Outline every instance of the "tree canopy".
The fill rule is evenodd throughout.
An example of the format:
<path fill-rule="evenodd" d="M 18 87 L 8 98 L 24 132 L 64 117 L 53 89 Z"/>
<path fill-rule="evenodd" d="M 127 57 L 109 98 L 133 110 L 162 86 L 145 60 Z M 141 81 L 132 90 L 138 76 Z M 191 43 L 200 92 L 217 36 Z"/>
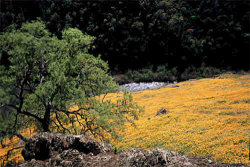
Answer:
<path fill-rule="evenodd" d="M 97 37 L 94 42 L 95 46 L 91 51 L 94 56 L 101 54 L 103 59 L 108 61 L 111 69 L 113 73 L 119 73 L 124 72 L 130 69 L 135 70 L 147 67 L 152 65 L 155 69 L 158 66 L 167 64 L 169 69 L 177 67 L 179 72 L 182 73 L 191 66 L 199 67 L 204 65 L 218 68 L 240 70 L 249 70 L 249 41 L 250 33 L 249 22 L 250 14 L 249 10 L 250 4 L 246 1 L 201 0 L 197 1 L 173 0 L 147 0 L 125 1 L 121 0 L 109 1 L 98 0 L 92 1 L 70 0 L 62 0 L 58 1 L 48 0 L 32 0 L 26 1 L 6 0 L 2 0 L 1 4 L 0 19 L 0 31 L 5 31 L 7 26 L 13 24 L 19 27 L 24 21 L 33 20 L 39 17 L 45 22 L 47 28 L 53 33 L 60 37 L 62 30 L 66 27 L 76 27 L 84 32 Z"/>
<path fill-rule="evenodd" d="M 94 37 L 84 34 L 79 29 L 68 28 L 62 32 L 62 38 L 58 39 L 45 29 L 45 23 L 38 21 L 24 23 L 20 29 L 13 29 L 2 34 L 0 40 L 0 45 L 2 56 L 6 61 L 0 65 L 0 101 L 1 109 L 5 111 L 0 118 L 6 121 L 0 124 L 2 134 L 16 134 L 19 128 L 23 128 L 32 126 L 38 131 L 45 131 L 93 135 L 104 139 L 106 134 L 110 134 L 117 138 L 116 129 L 122 126 L 125 122 L 136 118 L 138 111 L 142 111 L 140 107 L 133 103 L 131 95 L 125 92 L 122 100 L 114 102 L 108 100 L 104 100 L 106 93 L 113 92 L 118 90 L 118 86 L 114 80 L 108 73 L 108 65 L 99 57 L 95 57 L 88 53 L 88 50 L 91 46 Z"/>

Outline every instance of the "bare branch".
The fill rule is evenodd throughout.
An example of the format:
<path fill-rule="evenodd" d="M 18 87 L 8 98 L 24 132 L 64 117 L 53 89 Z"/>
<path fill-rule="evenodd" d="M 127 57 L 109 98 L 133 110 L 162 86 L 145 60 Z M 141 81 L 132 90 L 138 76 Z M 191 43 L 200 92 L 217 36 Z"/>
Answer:
<path fill-rule="evenodd" d="M 12 104 L 5 104 L 5 106 L 7 106 L 11 107 L 17 111 L 17 113 L 22 114 L 29 116 L 30 116 L 36 119 L 40 122 L 42 122 L 42 119 L 36 115 L 26 111 L 21 111 L 20 108 L 19 108 Z"/>
<path fill-rule="evenodd" d="M 104 100 L 107 95 L 107 94 L 106 92 L 102 99 L 102 105 L 104 101 Z"/>
<path fill-rule="evenodd" d="M 10 104 L 5 104 L 2 106 L 7 106 L 12 108 L 16 110 L 18 110 L 18 107 L 14 106 L 16 105 Z"/>
<path fill-rule="evenodd" d="M 23 114 L 29 116 L 30 116 L 36 119 L 40 122 L 44 121 L 43 120 L 43 119 L 34 114 L 31 113 L 26 111 L 21 111 L 18 113 Z"/>
<path fill-rule="evenodd" d="M 79 120 L 78 115 L 76 115 L 77 121 L 82 128 L 83 126 L 85 130 L 85 128 L 84 124 L 81 124 L 83 123 Z"/>
<path fill-rule="evenodd" d="M 23 148 L 23 146 L 18 146 L 20 147 L 16 147 L 9 150 L 8 151 L 6 155 L 6 160 L 4 161 L 8 161 L 10 155 L 13 150 L 17 150 L 18 149 Z"/>
<path fill-rule="evenodd" d="M 64 131 L 68 131 L 70 134 L 70 131 L 66 128 L 64 127 L 59 118 L 57 112 L 54 114 L 56 114 L 56 118 L 59 124 L 63 129 Z"/>
<path fill-rule="evenodd" d="M 60 128 L 59 125 L 52 119 L 51 121 L 54 123 L 57 128 L 57 132 Z"/>
<path fill-rule="evenodd" d="M 18 113 L 16 113 L 15 118 L 15 122 L 13 126 L 13 129 L 16 129 L 16 127 L 18 119 Z"/>
<path fill-rule="evenodd" d="M 28 139 L 24 137 L 24 136 L 17 132 L 15 132 L 15 135 L 23 141 L 26 142 L 28 141 Z"/>

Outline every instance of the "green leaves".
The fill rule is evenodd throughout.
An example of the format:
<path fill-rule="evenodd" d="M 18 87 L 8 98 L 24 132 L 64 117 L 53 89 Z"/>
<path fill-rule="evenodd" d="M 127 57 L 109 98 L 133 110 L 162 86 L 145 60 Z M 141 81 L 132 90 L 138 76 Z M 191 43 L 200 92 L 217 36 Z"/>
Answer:
<path fill-rule="evenodd" d="M 19 29 L 4 33 L 1 37 L 0 42 L 1 50 L 7 53 L 7 58 L 10 62 L 9 67 L 0 66 L 0 105 L 12 108 L 11 112 L 15 117 L 8 117 L 10 123 L 13 124 L 14 131 L 18 130 L 17 125 L 24 125 L 23 122 L 32 126 L 41 131 L 47 131 L 84 134 L 94 135 L 95 137 L 99 136 L 104 139 L 105 137 L 104 133 L 111 133 L 115 138 L 117 126 L 121 126 L 127 121 L 123 114 L 132 115 L 135 119 L 140 108 L 132 102 L 131 98 L 125 99 L 122 105 L 118 106 L 110 102 L 105 102 L 97 97 L 97 96 L 118 90 L 118 86 L 112 77 L 108 75 L 108 65 L 99 57 L 94 57 L 87 52 L 95 38 L 83 33 L 79 29 L 68 28 L 63 31 L 61 40 L 53 36 L 45 29 L 45 25 L 39 21 L 34 21 L 30 23 L 26 23 Z M 6 132 L 11 131 L 3 127 Z M 112 125 L 108 122 L 113 121 Z M 126 92 L 125 97 L 128 97 Z"/>

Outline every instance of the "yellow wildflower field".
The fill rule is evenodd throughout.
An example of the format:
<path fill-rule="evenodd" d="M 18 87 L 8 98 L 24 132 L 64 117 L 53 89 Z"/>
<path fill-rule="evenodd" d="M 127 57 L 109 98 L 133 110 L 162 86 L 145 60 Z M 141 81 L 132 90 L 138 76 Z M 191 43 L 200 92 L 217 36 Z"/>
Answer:
<path fill-rule="evenodd" d="M 173 87 L 169 86 L 156 90 L 149 90 L 133 93 L 134 100 L 140 105 L 145 107 L 145 111 L 136 122 L 136 128 L 127 125 L 124 132 L 120 132 L 124 137 L 122 141 L 113 143 L 120 149 L 128 149 L 132 147 L 141 147 L 145 149 L 150 149 L 158 147 L 172 150 L 191 155 L 196 155 L 208 157 L 221 163 L 240 163 L 249 164 L 249 142 L 250 122 L 249 118 L 250 110 L 250 75 L 239 75 L 225 74 L 216 78 L 212 78 L 183 82 L 176 84 L 180 87 Z M 161 116 L 154 116 L 163 107 L 170 112 Z M 113 94 L 108 97 L 113 98 L 119 96 L 119 94 Z"/>
<path fill-rule="evenodd" d="M 124 136 L 122 141 L 112 141 L 117 149 L 128 149 L 134 147 L 140 147 L 145 149 L 162 148 L 173 150 L 190 155 L 195 155 L 208 157 L 220 163 L 240 163 L 249 164 L 249 142 L 250 122 L 249 118 L 250 110 L 250 74 L 242 75 L 225 74 L 218 76 L 220 77 L 181 82 L 177 84 L 180 87 L 168 86 L 160 89 L 132 92 L 134 100 L 141 106 L 145 106 L 145 112 L 141 113 L 138 120 L 135 121 L 136 127 L 131 126 L 131 124 L 127 124 L 124 131 L 118 132 Z M 7 147 L 0 149 L 0 156 L 6 154 L 8 149 L 12 148 L 17 142 L 14 137 L 13 143 L 7 142 Z M 107 94 L 107 99 L 119 99 L 123 95 L 120 93 Z M 154 115 L 163 107 L 169 111 L 167 114 L 159 116 Z M 20 153 L 14 157 L 22 159 Z"/>

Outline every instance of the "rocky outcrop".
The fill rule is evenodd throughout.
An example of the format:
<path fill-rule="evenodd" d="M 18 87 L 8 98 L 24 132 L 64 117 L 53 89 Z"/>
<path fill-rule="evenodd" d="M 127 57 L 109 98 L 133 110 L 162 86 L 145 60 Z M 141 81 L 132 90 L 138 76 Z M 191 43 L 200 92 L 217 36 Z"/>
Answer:
<path fill-rule="evenodd" d="M 203 166 L 222 166 L 208 159 L 199 157 L 199 158 L 194 157 L 190 157 L 183 155 L 178 154 L 177 152 L 169 151 L 162 149 L 156 149 L 148 151 L 140 148 L 134 148 L 130 150 L 122 152 L 118 154 L 114 154 L 111 145 L 105 143 L 99 142 L 89 137 L 80 135 L 69 135 L 49 133 L 41 133 L 31 137 L 26 144 L 22 152 L 25 161 L 17 165 L 23 167 L 64 167 L 69 166 L 78 167 L 82 167 L 86 166 L 91 167 L 150 167 L 158 167 L 163 166 L 176 167 L 180 166 L 181 167 L 190 166 L 188 167 Z"/>
<path fill-rule="evenodd" d="M 169 113 L 169 111 L 168 111 L 164 108 L 162 107 L 156 114 L 155 116 L 159 116 Z"/>
<path fill-rule="evenodd" d="M 50 133 L 44 132 L 46 133 L 42 133 L 32 136 L 29 140 L 25 145 L 25 147 L 22 151 L 22 155 L 24 158 L 24 160 L 29 160 L 33 159 L 40 160 L 45 160 L 62 153 L 66 150 L 76 150 L 82 153 L 88 155 L 86 154 L 96 155 L 102 153 L 114 152 L 113 151 L 111 145 L 105 143 L 99 142 L 87 136 L 79 135 L 68 135 L 57 133 Z"/>

